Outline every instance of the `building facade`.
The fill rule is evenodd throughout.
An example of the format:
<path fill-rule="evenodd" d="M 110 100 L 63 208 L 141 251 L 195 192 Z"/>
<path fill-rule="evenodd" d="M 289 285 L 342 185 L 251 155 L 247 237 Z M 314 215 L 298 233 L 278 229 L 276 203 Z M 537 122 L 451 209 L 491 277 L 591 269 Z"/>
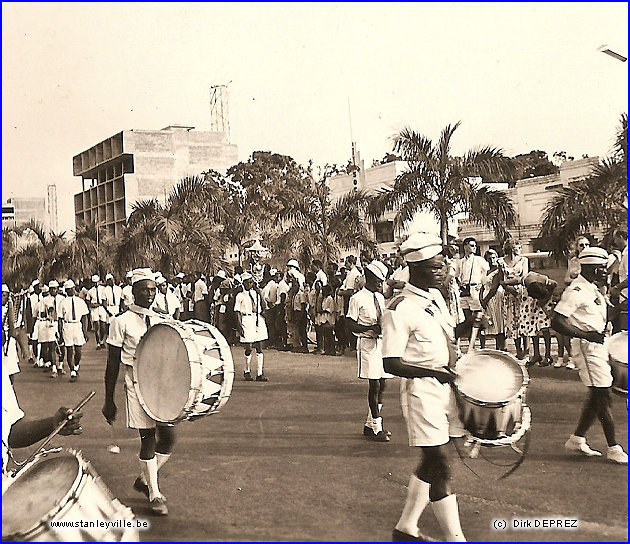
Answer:
<path fill-rule="evenodd" d="M 210 169 L 225 172 L 229 167 L 238 162 L 237 146 L 228 142 L 227 136 L 224 132 L 195 131 L 193 127 L 174 125 L 158 130 L 123 130 L 73 157 L 73 174 L 81 177 L 82 191 L 74 195 L 75 224 L 92 221 L 109 234 L 115 236 L 119 234 L 136 201 L 156 198 L 163 203 L 174 186 L 186 176 L 197 176 Z"/>
<path fill-rule="evenodd" d="M 584 159 L 562 162 L 558 173 L 519 180 L 515 187 L 502 190 L 513 200 L 516 211 L 516 224 L 510 230 L 511 235 L 522 243 L 522 253 L 533 254 L 550 250 L 544 239 L 539 238 L 541 223 L 548 205 L 560 189 L 588 177 L 599 161 L 598 156 Z M 458 236 L 461 240 L 469 236 L 475 237 L 482 255 L 490 247 L 498 249 L 499 244 L 494 232 L 467 219 L 463 219 L 458 222 Z"/>
<path fill-rule="evenodd" d="M 17 227 L 33 221 L 37 222 L 45 231 L 51 230 L 51 214 L 45 197 L 39 198 L 11 197 L 3 204 L 2 215 L 2 227 Z M 57 219 L 55 214 L 54 220 L 56 224 Z"/>

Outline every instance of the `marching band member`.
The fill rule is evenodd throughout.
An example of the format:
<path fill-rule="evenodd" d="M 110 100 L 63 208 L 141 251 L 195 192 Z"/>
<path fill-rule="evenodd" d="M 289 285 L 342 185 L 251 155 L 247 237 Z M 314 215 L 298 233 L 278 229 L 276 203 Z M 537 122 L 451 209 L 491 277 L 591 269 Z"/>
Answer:
<path fill-rule="evenodd" d="M 387 266 L 383 263 L 375 260 L 365 267 L 365 286 L 350 297 L 347 315 L 349 328 L 358 339 L 357 344 L 358 378 L 369 380 L 368 401 L 368 413 L 363 431 L 364 435 L 376 441 L 385 442 L 390 440 L 388 433 L 383 430 L 381 412 L 383 395 L 387 378 L 395 377 L 383 370 L 381 325 L 385 302 L 382 292 L 382 287 L 388 272 Z"/>
<path fill-rule="evenodd" d="M 264 302 L 258 290 L 254 288 L 254 281 L 250 273 L 245 272 L 240 276 L 243 283 L 243 290 L 236 295 L 234 309 L 237 317 L 241 343 L 245 344 L 245 364 L 244 379 L 252 382 L 251 369 L 252 348 L 256 351 L 257 361 L 257 370 L 256 381 L 266 382 L 270 380 L 263 374 L 263 354 L 261 342 L 268 339 L 267 329 L 264 314 Z"/>
<path fill-rule="evenodd" d="M 14 309 L 10 291 L 6 284 L 2 284 L 2 361 L 3 369 L 6 368 L 6 372 L 9 377 L 20 372 L 19 363 L 17 352 L 17 342 L 14 315 Z"/>
<path fill-rule="evenodd" d="M 588 456 L 601 456 L 601 452 L 594 450 L 587 444 L 585 435 L 596 419 L 600 421 L 608 444 L 607 459 L 611 462 L 627 465 L 627 454 L 616 440 L 614 423 L 611 408 L 610 390 L 613 382 L 607 349 L 604 345 L 604 337 L 607 321 L 607 301 L 598 288 L 606 285 L 608 254 L 604 249 L 597 247 L 587 247 L 579 253 L 580 273 L 563 293 L 561 298 L 556 306 L 552 323 L 555 330 L 572 338 L 571 343 L 573 360 L 578 370 L 581 381 L 588 389 L 588 395 L 574 433 L 565 444 L 565 449 L 570 452 Z"/>
<path fill-rule="evenodd" d="M 95 333 L 96 349 L 99 350 L 105 348 L 106 332 L 106 324 L 107 320 L 106 311 L 104 304 L 105 300 L 105 294 L 102 285 L 99 284 L 100 280 L 99 276 L 95 274 L 91 278 L 93 286 L 88 291 L 86 300 L 90 309 L 90 315 Z"/>
<path fill-rule="evenodd" d="M 168 289 L 168 284 L 166 278 L 160 274 L 156 279 L 156 284 L 157 292 L 151 309 L 156 312 L 175 319 L 179 319 L 180 307 L 180 302 L 176 295 Z"/>
<path fill-rule="evenodd" d="M 429 233 L 415 233 L 401 245 L 401 253 L 409 266 L 409 281 L 399 296 L 391 299 L 383 318 L 383 359 L 385 371 L 402 377 L 401 388 L 401 403 L 406 421 L 410 446 L 421 448 L 422 458 L 415 472 L 410 478 L 405 506 L 392 535 L 393 541 L 421 541 L 424 537 L 419 533 L 418 522 L 425 507 L 431 502 L 434 513 L 448 541 L 465 541 L 460 523 L 456 497 L 450 490 L 450 465 L 446 448 L 451 436 L 463 436 L 464 430 L 458 418 L 454 394 L 450 386 L 455 374 L 449 369 L 456 359 L 455 337 L 464 334 L 468 328 L 466 323 L 456 324 L 440 291 L 445 276 L 445 262 L 441 238 Z"/>
<path fill-rule="evenodd" d="M 61 321 L 61 328 L 66 349 L 68 365 L 70 368 L 70 381 L 75 383 L 78 377 L 79 367 L 82 355 L 82 347 L 86 341 L 85 335 L 89 311 L 84 300 L 75 294 L 75 283 L 70 279 L 64 283 L 64 288 L 67 296 L 60 302 L 59 309 L 59 317 Z"/>
<path fill-rule="evenodd" d="M 137 345 L 140 339 L 152 325 L 162 321 L 161 317 L 150 309 L 156 295 L 155 275 L 148 267 L 133 270 L 132 285 L 134 302 L 127 311 L 112 320 L 108 341 L 108 356 L 105 377 L 105 401 L 101 411 L 110 425 L 116 420 L 117 408 L 114 399 L 115 389 L 121 363 L 123 367 L 127 408 L 127 427 L 138 429 L 141 442 L 139 457 L 142 473 L 134 482 L 133 487 L 148 498 L 151 512 L 156 515 L 164 516 L 169 514 L 164 496 L 161 494 L 158 483 L 158 471 L 169 459 L 175 439 L 174 425 L 165 423 L 156 422 L 144 410 L 138 398 L 133 381 L 133 368 Z"/>

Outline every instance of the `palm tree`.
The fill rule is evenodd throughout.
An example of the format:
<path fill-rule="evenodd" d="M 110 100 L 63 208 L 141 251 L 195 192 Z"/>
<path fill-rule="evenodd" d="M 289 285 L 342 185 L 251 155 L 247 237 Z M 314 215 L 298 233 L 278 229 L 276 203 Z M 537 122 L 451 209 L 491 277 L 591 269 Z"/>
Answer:
<path fill-rule="evenodd" d="M 375 243 L 362 217 L 368 196 L 364 191 L 351 191 L 333 203 L 330 198 L 330 191 L 327 180 L 331 172 L 326 172 L 320 180 L 315 182 L 297 199 L 280 213 L 278 218 L 284 226 L 270 241 L 281 258 L 297 257 L 303 266 L 308 266 L 313 258 L 321 258 L 325 265 L 329 260 L 337 260 L 341 249 L 357 247 L 373 250 Z"/>
<path fill-rule="evenodd" d="M 460 122 L 444 127 L 439 140 L 435 144 L 427 137 L 409 128 L 404 129 L 394 137 L 393 152 L 398 154 L 407 164 L 408 169 L 397 177 L 393 187 L 381 189 L 372 197 L 368 214 L 374 222 L 387 211 L 396 210 L 394 224 L 397 230 L 407 226 L 418 212 L 423 211 L 431 213 L 439 223 L 441 238 L 446 245 L 448 238 L 448 221 L 465 212 L 471 220 L 493 229 L 500 239 L 505 236 L 506 229 L 514 224 L 515 212 L 511 199 L 505 193 L 475 184 L 474 177 L 487 182 L 512 182 L 515 171 L 514 163 L 499 149 L 488 146 L 469 151 L 462 157 L 450 156 L 451 139 Z"/>
<path fill-rule="evenodd" d="M 69 245 L 65 237 L 65 232 L 59 233 L 47 233 L 39 223 L 33 220 L 23 225 L 3 229 L 3 240 L 14 240 L 8 244 L 6 253 L 3 244 L 3 278 L 13 285 L 28 285 L 32 279 L 38 278 L 44 281 L 55 278 L 60 278 L 67 275 L 72 265 Z M 26 239 L 25 243 L 21 244 L 17 243 L 18 238 Z"/>
<path fill-rule="evenodd" d="M 627 224 L 627 191 L 628 177 L 627 144 L 628 138 L 627 113 L 621 115 L 611 157 L 603 159 L 592 171 L 589 177 L 561 189 L 548 205 L 541 225 L 540 236 L 549 238 L 554 251 L 558 254 L 566 253 L 570 242 L 579 235 L 595 227 L 603 227 L 607 234 L 617 226 Z"/>

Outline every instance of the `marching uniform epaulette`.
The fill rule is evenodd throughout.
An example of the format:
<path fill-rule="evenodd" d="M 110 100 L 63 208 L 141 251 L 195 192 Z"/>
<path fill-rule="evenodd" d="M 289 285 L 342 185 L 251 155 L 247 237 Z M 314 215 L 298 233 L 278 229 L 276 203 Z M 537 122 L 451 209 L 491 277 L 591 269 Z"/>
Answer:
<path fill-rule="evenodd" d="M 399 295 L 390 300 L 387 305 L 387 309 L 394 311 L 397 307 L 404 299 L 405 297 L 401 295 Z"/>

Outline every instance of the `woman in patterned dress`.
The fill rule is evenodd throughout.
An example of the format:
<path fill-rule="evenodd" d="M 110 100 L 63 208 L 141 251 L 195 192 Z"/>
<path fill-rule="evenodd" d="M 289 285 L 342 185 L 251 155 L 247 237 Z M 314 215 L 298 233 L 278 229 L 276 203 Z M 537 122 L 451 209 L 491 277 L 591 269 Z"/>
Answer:
<path fill-rule="evenodd" d="M 480 300 L 484 313 L 488 320 L 488 326 L 480 337 L 481 347 L 485 348 L 485 337 L 495 335 L 496 349 L 501 350 L 505 350 L 504 309 L 504 290 L 500 283 L 502 278 L 502 270 L 498 263 L 498 254 L 495 250 L 491 249 L 484 254 L 484 257 L 490 266 L 488 271 L 482 280 L 482 285 L 480 295 Z"/>
<path fill-rule="evenodd" d="M 522 245 L 517 240 L 510 238 L 504 242 L 503 247 L 504 257 L 499 258 L 499 265 L 502 270 L 503 279 L 499 281 L 504 290 L 504 320 L 505 336 L 514 340 L 517 358 L 521 360 L 527 356 L 528 346 L 526 337 L 521 337 L 519 333 L 519 324 L 523 291 L 522 280 L 529 271 L 529 263 L 526 257 L 521 256 Z"/>

